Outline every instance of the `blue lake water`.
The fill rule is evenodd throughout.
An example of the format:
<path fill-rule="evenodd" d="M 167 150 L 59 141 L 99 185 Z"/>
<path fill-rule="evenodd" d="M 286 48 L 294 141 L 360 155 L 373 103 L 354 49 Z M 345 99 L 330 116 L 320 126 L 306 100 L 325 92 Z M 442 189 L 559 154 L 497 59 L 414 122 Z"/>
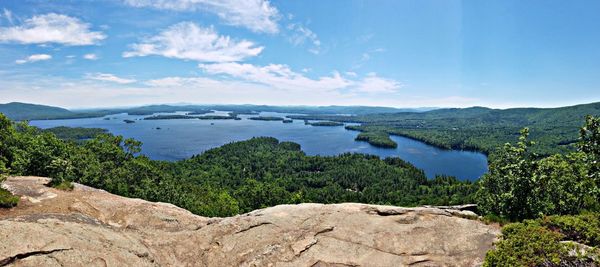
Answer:
<path fill-rule="evenodd" d="M 428 177 L 432 178 L 437 174 L 451 175 L 464 180 L 475 180 L 487 171 L 487 159 L 485 155 L 477 152 L 440 149 L 412 139 L 396 136 L 390 137 L 399 144 L 397 149 L 378 148 L 367 143 L 353 140 L 359 132 L 346 130 L 342 127 L 319 127 L 307 125 L 301 120 L 296 120 L 292 123 L 283 123 L 279 121 L 266 121 L 248 120 L 249 115 L 239 115 L 243 120 L 202 120 L 188 119 L 166 120 L 140 120 L 147 116 L 138 116 L 123 114 L 105 116 L 111 120 L 100 118 L 31 121 L 30 124 L 42 128 L 49 128 L 59 126 L 98 128 L 107 129 L 113 134 L 136 139 L 143 142 L 142 153 L 155 160 L 178 160 L 188 158 L 203 151 L 232 142 L 245 140 L 259 136 L 275 137 L 281 141 L 291 141 L 300 144 L 304 152 L 309 155 L 335 155 L 347 152 L 373 154 L 382 157 L 399 157 L 424 170 Z M 265 112 L 261 112 L 260 116 L 284 116 L 288 114 Z M 135 123 L 123 123 L 124 119 L 135 120 Z M 226 115 L 226 112 L 215 112 L 219 115 Z"/>

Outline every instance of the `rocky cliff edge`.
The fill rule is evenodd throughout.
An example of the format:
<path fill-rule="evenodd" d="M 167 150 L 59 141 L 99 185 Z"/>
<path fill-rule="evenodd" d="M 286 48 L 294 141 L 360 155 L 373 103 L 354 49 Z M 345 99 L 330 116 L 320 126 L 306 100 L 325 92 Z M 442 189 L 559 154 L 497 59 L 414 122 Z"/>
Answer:
<path fill-rule="evenodd" d="M 47 187 L 48 178 L 34 177 L 9 177 L 1 186 L 22 197 L 20 204 L 13 209 L 0 209 L 0 266 L 477 266 L 481 264 L 487 250 L 491 248 L 499 232 L 499 227 L 466 218 L 473 214 L 450 209 L 432 208 L 408 208 L 350 203 L 326 205 L 320 204 L 281 205 L 227 218 L 210 218 L 198 216 L 173 205 L 121 197 L 96 189 L 76 184 L 74 191 L 66 192 Z"/>

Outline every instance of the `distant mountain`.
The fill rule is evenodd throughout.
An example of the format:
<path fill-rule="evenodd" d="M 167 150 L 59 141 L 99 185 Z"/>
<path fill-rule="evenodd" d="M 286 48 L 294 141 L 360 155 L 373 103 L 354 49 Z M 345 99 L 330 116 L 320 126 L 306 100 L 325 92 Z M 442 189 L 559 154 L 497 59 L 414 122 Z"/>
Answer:
<path fill-rule="evenodd" d="M 24 103 L 14 102 L 4 104 L 0 104 L 0 113 L 4 114 L 8 117 L 13 120 L 26 120 L 41 119 L 62 118 L 66 118 L 71 117 L 77 115 L 77 114 L 73 112 L 66 109 L 57 107 Z"/>
<path fill-rule="evenodd" d="M 98 117 L 110 114 L 123 113 L 127 113 L 131 115 L 150 115 L 156 113 L 164 113 L 180 111 L 203 112 L 207 112 L 211 110 L 231 111 L 237 113 L 260 112 L 273 112 L 307 114 L 354 115 L 380 114 L 404 112 L 422 112 L 432 110 L 436 108 L 411 108 L 403 109 L 388 107 L 356 106 L 279 106 L 257 105 L 150 105 L 137 107 L 125 108 L 90 109 L 80 110 L 69 110 L 57 107 L 24 103 L 13 102 L 6 104 L 0 104 L 0 111 L 13 120 L 65 119 L 72 118 Z"/>

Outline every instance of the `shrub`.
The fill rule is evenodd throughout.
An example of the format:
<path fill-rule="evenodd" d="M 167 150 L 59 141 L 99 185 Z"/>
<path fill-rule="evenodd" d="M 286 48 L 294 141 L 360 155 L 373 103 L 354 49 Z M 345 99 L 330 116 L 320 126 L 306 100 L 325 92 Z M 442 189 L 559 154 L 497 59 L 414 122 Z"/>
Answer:
<path fill-rule="evenodd" d="M 495 248 L 488 252 L 485 259 L 484 266 L 597 266 L 599 257 L 598 250 L 592 249 L 585 252 L 579 251 L 575 244 L 562 241 L 574 241 L 589 246 L 597 245 L 599 235 L 598 228 L 598 213 L 593 214 L 570 216 L 552 216 L 535 220 L 529 220 L 519 223 L 508 224 L 502 230 L 502 235 Z"/>
<path fill-rule="evenodd" d="M 9 208 L 13 207 L 17 205 L 20 199 L 18 196 L 15 196 L 7 190 L 0 188 L 0 208 Z"/>
<path fill-rule="evenodd" d="M 589 213 L 575 216 L 550 216 L 540 220 L 540 223 L 550 229 L 558 231 L 564 235 L 566 240 L 570 240 L 590 246 L 600 247 L 600 213 Z"/>

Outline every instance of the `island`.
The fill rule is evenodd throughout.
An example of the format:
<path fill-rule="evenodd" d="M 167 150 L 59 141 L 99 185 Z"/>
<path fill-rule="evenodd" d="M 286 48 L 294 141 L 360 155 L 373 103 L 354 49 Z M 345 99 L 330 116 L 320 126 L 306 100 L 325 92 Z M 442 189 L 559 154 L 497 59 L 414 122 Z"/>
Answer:
<path fill-rule="evenodd" d="M 123 120 L 123 121 L 128 124 L 135 123 L 135 121 L 127 119 Z"/>
<path fill-rule="evenodd" d="M 43 132 L 47 132 L 56 135 L 59 139 L 66 140 L 80 141 L 94 138 L 99 135 L 108 133 L 108 129 L 95 128 L 71 127 L 60 126 L 41 130 Z"/>
<path fill-rule="evenodd" d="M 293 120 L 291 119 L 285 119 L 281 121 L 284 123 L 293 123 Z"/>
<path fill-rule="evenodd" d="M 397 143 L 392 140 L 389 136 L 389 134 L 384 132 L 362 132 L 354 139 L 357 141 L 365 141 L 374 146 L 385 148 L 397 148 Z"/>
<path fill-rule="evenodd" d="M 237 117 L 230 116 L 216 115 L 209 115 L 205 116 L 193 117 L 202 120 L 224 120 L 233 119 L 237 119 Z"/>
<path fill-rule="evenodd" d="M 191 112 L 186 113 L 186 115 L 202 115 L 213 112 L 210 110 L 196 110 Z"/>
<path fill-rule="evenodd" d="M 320 121 L 316 122 L 308 122 L 308 125 L 315 126 L 343 126 L 344 124 L 340 122 L 326 121 Z"/>
<path fill-rule="evenodd" d="M 250 117 L 247 119 L 254 120 L 271 121 L 282 121 L 285 119 L 281 117 L 269 116 L 259 116 L 257 117 Z"/>
<path fill-rule="evenodd" d="M 148 117 L 145 117 L 144 120 L 160 120 L 177 119 L 195 119 L 199 117 L 190 116 L 186 115 L 179 115 L 175 114 L 177 115 L 156 115 Z"/>

